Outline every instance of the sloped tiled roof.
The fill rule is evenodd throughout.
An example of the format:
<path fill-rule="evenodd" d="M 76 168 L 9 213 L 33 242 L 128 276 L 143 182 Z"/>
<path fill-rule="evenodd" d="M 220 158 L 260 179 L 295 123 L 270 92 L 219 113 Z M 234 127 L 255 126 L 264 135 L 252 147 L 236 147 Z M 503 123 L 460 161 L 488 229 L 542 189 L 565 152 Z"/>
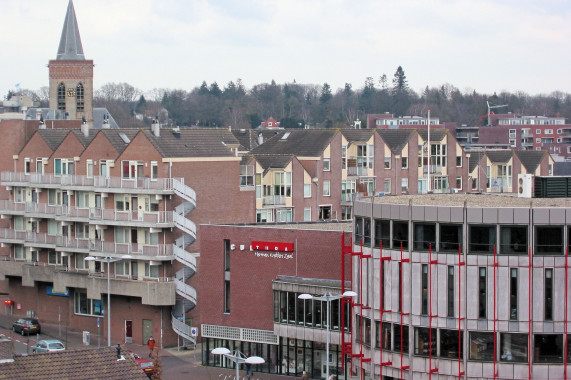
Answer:
<path fill-rule="evenodd" d="M 240 145 L 240 150 L 245 151 L 249 151 L 253 149 L 258 146 L 258 137 L 261 132 L 264 141 L 271 138 L 276 135 L 283 134 L 284 130 L 268 130 L 248 129 L 241 129 L 239 130 L 232 130 L 232 133 L 239 142 L 241 146 Z"/>
<path fill-rule="evenodd" d="M 503 149 L 501 150 L 487 150 L 485 153 L 492 163 L 506 163 L 511 159 L 513 155 L 513 151 L 510 149 Z"/>
<path fill-rule="evenodd" d="M 267 155 L 261 154 L 259 155 L 254 155 L 257 161 L 265 170 L 272 169 L 283 169 L 291 162 L 293 155 L 278 155 L 280 154 L 272 155 L 274 154 Z"/>
<path fill-rule="evenodd" d="M 375 131 L 375 129 L 341 129 L 340 131 L 347 140 L 349 144 L 357 142 L 367 142 L 371 137 Z"/>
<path fill-rule="evenodd" d="M 261 154 L 291 154 L 303 157 L 315 157 L 320 156 L 324 150 L 329 144 L 337 131 L 328 129 L 308 130 L 298 130 L 292 129 L 281 131 L 281 133 L 271 138 L 252 150 L 251 153 L 256 155 Z"/>
<path fill-rule="evenodd" d="M 16 356 L 13 362 L 0 363 L 0 379 L 21 380 L 49 379 L 76 380 L 115 379 L 144 380 L 148 378 L 128 354 L 124 360 L 117 360 L 117 353 L 115 348 L 104 347 L 106 348 L 70 350 L 50 353 L 42 353 L 26 356 Z"/>
<path fill-rule="evenodd" d="M 400 154 L 412 135 L 416 131 L 413 129 L 387 129 L 381 130 L 377 130 L 377 131 L 384 141 L 389 147 L 394 154 Z"/>
<path fill-rule="evenodd" d="M 485 154 L 483 151 L 471 151 L 470 154 L 468 166 L 468 173 L 472 173 Z"/>
<path fill-rule="evenodd" d="M 139 130 L 135 129 L 102 129 L 100 133 L 103 133 L 104 135 L 109 141 L 118 153 L 121 154 L 125 150 L 128 145 L 121 137 L 119 133 L 123 133 L 130 141 L 135 137 Z"/>
<path fill-rule="evenodd" d="M 38 132 L 40 136 L 41 136 L 52 151 L 55 151 L 67 136 L 70 131 L 69 129 L 39 129 Z"/>
<path fill-rule="evenodd" d="M 94 138 L 96 135 L 98 131 L 96 130 L 90 130 L 88 136 L 86 137 L 80 129 L 73 129 L 72 132 L 80 142 L 83 146 L 84 148 L 88 146 Z"/>
<path fill-rule="evenodd" d="M 238 141 L 228 129 L 200 128 L 180 128 L 178 132 L 170 129 L 161 129 L 159 138 L 155 136 L 148 130 L 143 130 L 143 132 L 149 140 L 161 154 L 164 157 L 229 157 L 235 155 L 226 145 L 241 145 Z"/>
<path fill-rule="evenodd" d="M 521 162 L 526 169 L 528 173 L 534 173 L 537 168 L 540 164 L 545 155 L 548 154 L 547 151 L 519 150 L 514 152 Z"/>
<path fill-rule="evenodd" d="M 447 129 L 431 128 L 430 135 L 431 144 L 433 142 L 443 141 L 444 137 L 448 135 L 448 131 Z M 428 130 L 426 129 L 418 129 L 417 131 L 423 140 L 427 141 L 428 139 Z"/>

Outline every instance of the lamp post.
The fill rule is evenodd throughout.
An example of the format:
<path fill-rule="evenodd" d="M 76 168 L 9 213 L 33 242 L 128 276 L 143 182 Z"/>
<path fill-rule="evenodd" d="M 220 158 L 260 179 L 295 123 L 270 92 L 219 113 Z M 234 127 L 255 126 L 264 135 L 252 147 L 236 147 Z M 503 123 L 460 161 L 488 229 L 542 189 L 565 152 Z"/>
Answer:
<path fill-rule="evenodd" d="M 107 338 L 108 342 L 108 346 L 111 346 L 111 320 L 110 289 L 110 263 L 132 258 L 132 255 L 124 255 L 120 258 L 108 257 L 97 257 L 89 256 L 84 259 L 87 261 L 97 261 L 107 263 L 107 309 L 104 314 L 107 314 L 108 330 L 108 336 Z"/>
<path fill-rule="evenodd" d="M 332 295 L 330 292 L 320 296 L 312 296 L 314 295 L 304 293 L 299 295 L 298 298 L 304 300 L 309 300 L 311 299 L 321 301 L 326 301 L 327 307 L 327 317 L 326 324 L 327 322 L 326 343 L 326 379 L 329 380 L 329 356 L 330 334 L 330 301 L 339 299 L 347 297 L 354 297 L 358 294 L 353 291 L 347 291 L 340 295 Z"/>
<path fill-rule="evenodd" d="M 236 380 L 240 379 L 239 378 L 239 367 L 241 363 L 252 364 L 262 364 L 266 362 L 262 357 L 254 356 L 246 357 L 243 353 L 236 349 L 233 354 L 229 349 L 223 347 L 219 347 L 212 350 L 211 353 L 215 355 L 223 355 L 227 358 L 235 363 L 236 369 Z"/>

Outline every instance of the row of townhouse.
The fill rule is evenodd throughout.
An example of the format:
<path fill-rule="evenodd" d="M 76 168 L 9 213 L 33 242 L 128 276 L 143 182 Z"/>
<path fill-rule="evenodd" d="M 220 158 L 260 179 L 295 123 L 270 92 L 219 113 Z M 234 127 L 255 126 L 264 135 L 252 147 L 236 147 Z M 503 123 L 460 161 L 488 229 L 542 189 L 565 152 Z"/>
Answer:
<path fill-rule="evenodd" d="M 547 152 L 501 150 L 472 152 L 464 150 L 448 130 L 440 128 L 429 131 L 425 129 L 352 129 L 330 130 L 281 130 L 269 135 L 260 135 L 257 146 L 254 142 L 249 151 L 242 156 L 240 181 L 242 189 L 255 189 L 256 221 L 261 223 L 270 222 L 310 221 L 331 219 L 348 220 L 352 215 L 352 202 L 357 196 L 436 193 L 467 192 L 515 192 L 518 174 L 552 175 L 553 160 Z M 478 184 L 478 179 L 486 183 L 485 187 Z"/>
<path fill-rule="evenodd" d="M 112 308 L 111 343 L 135 341 L 142 344 L 152 335 L 158 337 L 163 345 L 175 345 L 179 336 L 186 343 L 195 341 L 190 327 L 199 314 L 197 303 L 198 283 L 196 274 L 199 261 L 200 243 L 196 240 L 199 222 L 230 220 L 240 223 L 253 220 L 253 206 L 248 193 L 240 192 L 237 181 L 228 181 L 239 176 L 240 160 L 233 151 L 239 144 L 228 130 L 160 130 L 156 124 L 152 130 L 118 129 L 90 130 L 85 123 L 81 129 L 45 129 L 43 124 L 35 132 L 14 122 L 0 122 L 0 134 L 13 137 L 2 155 L 2 198 L 0 210 L 3 220 L 0 237 L 4 259 L 0 266 L 0 279 L 4 280 L 4 292 L 15 304 L 15 313 L 36 315 L 46 322 L 66 321 L 69 328 L 97 333 L 100 319 Z M 107 325 L 103 324 L 100 335 L 107 336 Z"/>

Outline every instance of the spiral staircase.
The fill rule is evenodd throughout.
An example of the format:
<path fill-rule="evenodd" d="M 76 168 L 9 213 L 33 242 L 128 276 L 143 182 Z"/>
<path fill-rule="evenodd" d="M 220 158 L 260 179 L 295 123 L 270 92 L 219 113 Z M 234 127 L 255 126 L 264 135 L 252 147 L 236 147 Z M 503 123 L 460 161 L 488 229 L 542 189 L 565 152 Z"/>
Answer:
<path fill-rule="evenodd" d="M 176 239 L 173 245 L 173 252 L 176 260 L 183 265 L 182 269 L 176 272 L 174 281 L 178 297 L 172 311 L 172 328 L 183 340 L 183 346 L 188 346 L 196 343 L 196 338 L 191 335 L 191 327 L 184 322 L 186 313 L 193 309 L 196 305 L 197 294 L 195 289 L 186 283 L 189 278 L 193 276 L 196 271 L 196 256 L 186 251 L 186 248 L 192 244 L 196 239 L 196 225 L 185 216 L 196 207 L 196 196 L 195 192 L 181 181 L 173 178 L 173 189 L 176 195 L 184 201 L 175 208 L 174 217 L 174 221 L 177 228 L 182 231 L 182 235 Z"/>

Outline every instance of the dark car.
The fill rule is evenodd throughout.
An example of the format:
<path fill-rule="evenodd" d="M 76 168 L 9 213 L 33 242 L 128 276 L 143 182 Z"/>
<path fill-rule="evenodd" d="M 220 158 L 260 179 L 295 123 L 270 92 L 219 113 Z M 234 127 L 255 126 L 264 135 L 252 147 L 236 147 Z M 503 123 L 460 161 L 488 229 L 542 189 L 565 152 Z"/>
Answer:
<path fill-rule="evenodd" d="M 40 324 L 38 320 L 34 318 L 21 318 L 13 323 L 13 331 L 17 333 L 21 333 L 21 335 L 30 334 L 38 334 L 41 332 L 41 328 Z"/>

